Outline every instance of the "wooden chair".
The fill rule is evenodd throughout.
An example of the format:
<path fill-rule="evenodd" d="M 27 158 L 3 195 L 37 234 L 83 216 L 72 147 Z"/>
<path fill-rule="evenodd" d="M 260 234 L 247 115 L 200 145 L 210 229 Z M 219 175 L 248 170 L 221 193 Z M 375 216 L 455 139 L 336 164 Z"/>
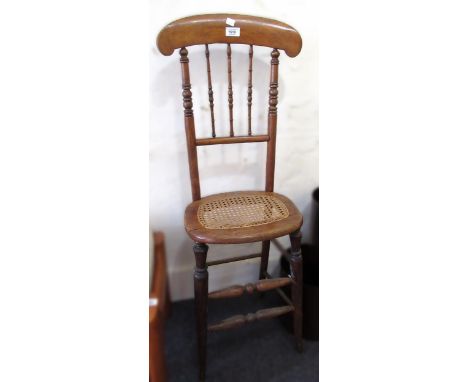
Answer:
<path fill-rule="evenodd" d="M 193 247 L 196 263 L 194 278 L 199 364 L 199 380 L 205 380 L 207 331 L 215 331 L 238 327 L 245 323 L 290 313 L 294 314 L 294 330 L 297 349 L 302 352 L 302 272 L 301 237 L 302 215 L 290 200 L 284 196 L 274 192 L 275 151 L 277 122 L 279 49 L 291 57 L 298 56 L 303 42 L 298 32 L 287 24 L 271 19 L 234 14 L 213 14 L 188 17 L 170 23 L 159 32 L 157 46 L 162 54 L 168 56 L 178 48 L 181 62 L 185 131 L 193 202 L 187 206 L 185 214 L 185 229 L 195 243 Z M 197 147 L 207 145 L 267 142 L 265 191 L 253 191 L 231 192 L 201 197 L 197 157 Z M 195 132 L 187 46 L 205 45 L 208 91 L 211 115 L 211 138 L 197 138 Z M 216 324 L 207 326 L 207 299 L 239 296 L 245 293 L 261 292 L 276 289 L 286 302 L 285 306 L 261 310 L 252 314 L 234 316 Z M 268 127 L 268 135 L 253 135 L 251 126 L 253 45 L 272 48 L 270 73 Z M 216 43 L 227 44 L 229 137 L 216 137 L 209 45 Z M 231 67 L 231 44 L 244 44 L 248 46 L 249 67 L 247 100 L 248 116 L 248 136 L 236 136 L 234 131 L 233 114 L 233 97 Z M 245 286 L 235 286 L 208 294 L 208 266 L 249 259 L 260 256 L 260 280 Z M 270 244 L 270 240 L 285 235 L 290 236 L 292 250 L 290 258 L 290 277 L 273 279 L 267 272 Z M 208 244 L 238 244 L 262 241 L 261 253 L 214 261 L 207 261 Z M 292 288 L 292 302 L 279 288 L 290 284 Z M 234 27 L 230 27 L 227 22 L 231 24 L 234 20 Z"/>

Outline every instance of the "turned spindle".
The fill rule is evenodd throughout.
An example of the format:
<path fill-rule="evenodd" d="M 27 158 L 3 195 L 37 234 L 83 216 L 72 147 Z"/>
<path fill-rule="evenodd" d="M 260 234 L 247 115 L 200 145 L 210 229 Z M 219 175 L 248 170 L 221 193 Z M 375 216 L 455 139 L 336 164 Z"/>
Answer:
<path fill-rule="evenodd" d="M 252 135 L 251 120 L 252 95 L 252 82 L 253 60 L 253 47 L 254 46 L 250 45 L 249 52 L 249 66 L 248 87 L 248 135 L 250 136 Z"/>
<path fill-rule="evenodd" d="M 210 58 L 210 54 L 208 44 L 205 44 L 205 52 L 207 67 L 208 89 L 208 95 L 210 106 L 211 117 L 212 137 L 215 138 L 216 136 L 215 128 L 214 109 L 214 102 L 212 86 L 211 71 Z"/>
<path fill-rule="evenodd" d="M 231 45 L 227 43 L 227 49 L 228 71 L 228 96 L 229 114 L 230 132 L 230 136 L 232 137 L 234 136 L 233 119 L 233 100 L 232 79 L 231 57 Z"/>

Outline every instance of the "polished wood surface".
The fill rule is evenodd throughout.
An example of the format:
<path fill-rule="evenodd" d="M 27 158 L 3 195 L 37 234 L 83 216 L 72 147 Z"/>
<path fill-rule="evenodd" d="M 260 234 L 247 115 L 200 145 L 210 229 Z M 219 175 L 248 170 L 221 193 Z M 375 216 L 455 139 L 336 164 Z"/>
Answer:
<path fill-rule="evenodd" d="M 199 380 L 202 381 L 205 379 L 205 375 L 207 358 L 206 350 L 207 336 L 207 311 L 208 289 L 208 274 L 206 262 L 208 247 L 206 244 L 196 243 L 193 247 L 196 265 L 194 272 L 194 282 L 195 302 L 196 314 L 197 336 L 199 367 Z"/>
<path fill-rule="evenodd" d="M 208 326 L 208 331 L 216 331 L 236 328 L 255 321 L 273 318 L 294 311 L 294 307 L 290 306 L 284 306 L 280 307 L 277 307 L 265 309 L 261 309 L 254 313 L 250 313 L 246 315 L 238 315 L 230 317 L 216 324 L 212 324 Z"/>
<path fill-rule="evenodd" d="M 292 27 L 287 24 L 276 20 L 260 17 L 236 14 L 205 14 L 187 17 L 173 21 L 161 30 L 157 38 L 157 46 L 162 54 L 168 56 L 172 54 L 175 49 L 196 45 L 219 43 L 224 43 L 254 45 L 277 48 L 285 51 L 288 56 L 293 57 L 297 56 L 300 52 L 302 47 L 302 40 L 300 34 Z M 227 18 L 235 19 L 235 27 L 240 28 L 240 36 L 236 37 L 226 36 L 226 27 L 230 27 L 226 23 Z"/>
<path fill-rule="evenodd" d="M 205 197 L 188 205 L 185 212 L 185 228 L 190 237 L 196 242 L 211 244 L 236 244 L 263 241 L 286 235 L 297 230 L 301 227 L 303 220 L 302 215 L 291 201 L 286 197 L 277 193 L 268 193 L 261 191 L 239 191 L 241 192 L 222 193 Z M 220 197 L 220 196 L 233 197 L 245 195 L 261 195 L 263 194 L 271 195 L 281 200 L 286 206 L 289 212 L 289 216 L 282 220 L 267 224 L 248 227 L 228 229 L 207 229 L 199 222 L 198 215 L 198 209 L 201 204 Z"/>
<path fill-rule="evenodd" d="M 234 14 L 194 15 L 174 21 L 160 31 L 156 44 L 163 55 L 170 55 L 179 48 L 182 76 L 182 91 L 187 149 L 193 201 L 187 207 L 185 213 L 185 229 L 195 243 L 193 248 L 196 263 L 194 279 L 199 365 L 199 380 L 204 380 L 206 371 L 207 355 L 206 349 L 208 329 L 214 331 L 237 327 L 246 323 L 293 312 L 296 342 L 298 349 L 302 349 L 300 325 L 302 321 L 302 260 L 300 252 L 300 230 L 303 219 L 301 214 L 290 199 L 274 192 L 274 184 L 279 76 L 278 72 L 280 51 L 291 57 L 298 56 L 303 43 L 298 32 L 289 25 L 275 20 L 252 16 Z M 250 143 L 267 142 L 265 191 L 246 191 L 225 193 L 201 197 L 197 152 L 197 147 L 224 144 Z M 276 290 L 289 306 L 261 310 L 252 314 L 234 316 L 214 325 L 207 326 L 208 278 L 207 266 L 254 258 L 261 257 L 259 276 L 261 280 L 244 286 L 235 286 L 211 293 L 210 298 L 234 297 L 246 292 Z M 209 108 L 211 116 L 211 138 L 196 138 L 187 48 L 193 45 L 205 45 Z M 268 110 L 268 133 L 263 135 L 252 135 L 252 102 L 254 69 L 253 64 L 254 45 L 272 48 L 271 53 Z M 226 44 L 227 75 L 223 74 L 227 85 L 227 108 L 225 124 L 229 126 L 229 137 L 217 137 L 214 116 L 213 88 L 209 46 L 215 43 Z M 246 74 L 247 98 L 247 136 L 236 136 L 236 125 L 233 116 L 234 108 L 233 85 L 232 44 L 248 44 L 248 70 Z M 267 272 L 270 244 L 270 240 L 290 234 L 293 251 L 291 258 L 291 279 L 270 279 Z M 262 254 L 240 256 L 207 262 L 208 244 L 241 244 L 262 241 Z M 239 36 L 226 36 L 227 18 L 234 19 Z M 279 287 L 287 284 L 292 284 L 292 302 Z M 270 220 L 274 197 L 282 202 L 276 201 L 275 218 Z M 206 224 L 206 217 L 219 224 Z M 230 199 L 219 199 L 220 196 L 233 197 Z M 234 209 L 229 200 L 235 201 Z M 240 204 L 235 200 L 247 200 Z M 204 226 L 199 220 L 205 221 Z"/>
<path fill-rule="evenodd" d="M 208 44 L 205 44 L 205 52 L 207 67 L 208 90 L 208 95 L 210 106 L 211 121 L 212 131 L 212 138 L 216 137 L 215 125 L 214 110 L 214 102 L 212 86 L 211 72 L 210 55 L 209 48 Z"/>
<path fill-rule="evenodd" d="M 270 247 L 270 240 L 262 241 L 261 264 L 260 262 L 259 280 L 265 277 L 264 275 L 267 270 L 269 257 Z"/>
<path fill-rule="evenodd" d="M 249 54 L 249 65 L 248 86 L 248 98 L 247 96 L 248 104 L 248 135 L 251 136 L 252 134 L 251 118 L 252 100 L 252 83 L 253 61 L 253 47 L 254 46 L 250 45 Z"/>
<path fill-rule="evenodd" d="M 269 135 L 252 135 L 250 136 L 246 136 L 226 137 L 206 138 L 196 139 L 196 145 L 199 146 L 223 144 L 250 143 L 255 142 L 265 142 L 269 141 Z"/>
<path fill-rule="evenodd" d="M 245 285 L 236 285 L 229 287 L 225 288 L 221 290 L 210 292 L 208 296 L 212 299 L 227 298 L 232 298 L 241 296 L 245 293 L 252 294 L 255 292 L 263 292 L 282 287 L 286 286 L 292 283 L 292 278 L 277 278 L 275 279 L 265 279 L 257 281 L 253 283 L 249 283 Z"/>
<path fill-rule="evenodd" d="M 232 79 L 232 67 L 231 58 L 232 54 L 231 49 L 231 45 L 227 43 L 227 57 L 228 63 L 227 61 L 228 69 L 228 97 L 229 115 L 230 137 L 234 137 L 233 116 L 233 100 Z"/>
<path fill-rule="evenodd" d="M 200 199 L 200 188 L 197 152 L 195 142 L 196 142 L 194 120 L 192 106 L 193 108 L 190 78 L 188 53 L 187 49 L 184 48 L 180 50 L 180 58 L 182 78 L 184 117 L 187 147 L 192 194 L 192 199 L 196 200 Z"/>
<path fill-rule="evenodd" d="M 266 179 L 265 190 L 271 192 L 274 190 L 275 155 L 276 149 L 277 114 L 278 92 L 278 77 L 279 53 L 277 49 L 274 49 L 271 53 L 271 62 L 270 79 L 269 100 L 268 129 L 269 141 L 267 147 L 266 174 Z"/>
<path fill-rule="evenodd" d="M 164 236 L 161 232 L 153 232 L 153 243 L 154 269 L 149 299 L 157 299 L 157 305 L 149 306 L 149 373 L 151 382 L 165 382 L 167 378 L 167 373 L 164 352 L 165 337 L 164 336 L 164 327 L 170 308 L 170 301 L 166 268 Z"/>

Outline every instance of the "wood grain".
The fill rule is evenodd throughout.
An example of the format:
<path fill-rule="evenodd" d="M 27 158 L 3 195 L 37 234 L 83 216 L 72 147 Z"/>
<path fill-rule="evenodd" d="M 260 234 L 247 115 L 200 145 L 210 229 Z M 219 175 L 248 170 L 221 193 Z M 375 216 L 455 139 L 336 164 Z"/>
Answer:
<path fill-rule="evenodd" d="M 224 137 L 210 138 L 206 138 L 196 139 L 196 145 L 199 146 L 223 144 L 250 143 L 255 142 L 265 142 L 269 141 L 269 135 L 252 135 L 250 136 Z"/>
<path fill-rule="evenodd" d="M 234 14 L 213 14 L 187 17 L 174 21 L 162 29 L 157 38 L 157 46 L 163 55 L 170 55 L 179 48 L 182 77 L 182 90 L 186 139 L 193 202 L 186 207 L 184 223 L 187 234 L 195 241 L 194 250 L 196 263 L 194 279 L 199 365 L 199 381 L 205 380 L 206 358 L 207 330 L 221 330 L 236 327 L 252 321 L 260 320 L 294 312 L 294 324 L 297 347 L 302 347 L 302 258 L 300 252 L 300 230 L 303 220 L 301 213 L 289 199 L 282 195 L 274 193 L 274 179 L 277 119 L 279 50 L 283 50 L 290 57 L 296 57 L 301 50 L 302 44 L 301 35 L 289 25 L 272 19 Z M 289 234 L 293 250 L 290 258 L 292 279 L 263 280 L 244 286 L 234 286 L 221 291 L 211 293 L 211 298 L 232 297 L 245 293 L 275 289 L 290 306 L 264 309 L 251 314 L 234 316 L 214 325 L 207 326 L 208 275 L 207 266 L 221 264 L 261 256 L 257 254 L 207 262 L 208 243 L 219 244 L 239 244 L 263 241 L 260 270 L 260 278 L 267 277 L 268 255 L 271 240 Z M 197 152 L 197 146 L 205 146 L 223 144 L 246 143 L 250 142 L 267 142 L 266 174 L 265 191 L 249 191 L 233 192 L 201 197 Z M 259 194 L 274 196 L 283 202 L 288 213 L 277 220 L 266 221 L 257 225 L 240 225 L 236 228 L 210 229 L 201 224 L 198 218 L 198 209 L 204 203 L 221 196 L 236 197 Z M 208 86 L 208 95 L 211 117 L 211 138 L 196 139 L 187 46 L 205 45 Z M 271 60 L 268 108 L 268 135 L 252 135 L 253 45 L 272 48 Z M 229 131 L 229 137 L 216 137 L 212 78 L 209 45 L 216 43 L 227 44 Z M 231 44 L 240 44 L 249 45 L 249 68 L 247 90 L 248 136 L 234 136 Z M 226 21 L 228 17 L 235 20 L 235 27 L 240 28 L 240 36 L 226 36 Z M 292 284 L 292 301 L 288 299 L 278 286 Z M 252 216 L 246 213 L 240 217 L 249 222 Z"/>
<path fill-rule="evenodd" d="M 194 45 L 221 43 L 241 44 L 274 47 L 285 51 L 288 56 L 293 57 L 297 56 L 300 52 L 302 47 L 302 40 L 300 34 L 292 27 L 287 24 L 273 19 L 237 14 L 226 14 L 206 14 L 187 17 L 173 21 L 161 30 L 157 38 L 157 47 L 163 55 L 169 56 L 177 49 Z M 236 37 L 226 36 L 226 20 L 228 17 L 235 20 L 235 27 L 240 28 L 240 36 Z"/>

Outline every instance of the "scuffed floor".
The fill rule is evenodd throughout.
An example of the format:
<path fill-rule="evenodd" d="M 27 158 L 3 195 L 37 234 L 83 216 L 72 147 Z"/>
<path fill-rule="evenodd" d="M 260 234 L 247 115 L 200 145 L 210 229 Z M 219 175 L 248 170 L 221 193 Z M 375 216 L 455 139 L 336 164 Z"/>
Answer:
<path fill-rule="evenodd" d="M 229 382 L 265 382 L 318 381 L 319 353 L 318 341 L 304 341 L 304 352 L 300 354 L 296 352 L 292 334 L 288 332 L 278 318 L 245 325 L 241 328 L 208 334 L 208 364 L 206 381 Z M 169 380 L 171 382 L 197 381 L 196 340 L 195 331 L 194 300 L 187 300 L 172 304 L 172 312 L 166 327 L 166 352 Z M 214 300 L 209 302 L 209 324 L 236 314 L 244 314 L 264 308 L 282 305 L 275 292 L 270 292 L 261 298 L 257 296 L 246 296 L 234 299 Z"/>

